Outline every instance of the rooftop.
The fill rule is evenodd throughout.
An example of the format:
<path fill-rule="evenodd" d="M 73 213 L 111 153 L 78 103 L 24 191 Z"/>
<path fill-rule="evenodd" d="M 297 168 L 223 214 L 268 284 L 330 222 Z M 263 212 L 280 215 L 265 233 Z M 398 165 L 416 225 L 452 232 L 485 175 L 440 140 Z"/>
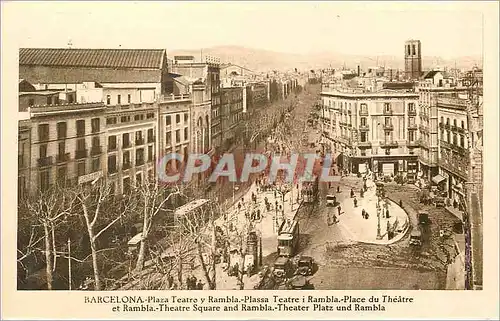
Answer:
<path fill-rule="evenodd" d="M 56 66 L 71 67 L 113 68 L 129 68 L 160 69 L 163 67 L 163 61 L 166 56 L 165 50 L 161 49 L 78 49 L 56 48 L 21 48 L 19 51 L 19 65 L 26 65 Z"/>
<path fill-rule="evenodd" d="M 204 205 L 210 201 L 207 199 L 198 199 L 188 203 L 177 208 L 175 212 L 175 215 L 184 215 Z"/>

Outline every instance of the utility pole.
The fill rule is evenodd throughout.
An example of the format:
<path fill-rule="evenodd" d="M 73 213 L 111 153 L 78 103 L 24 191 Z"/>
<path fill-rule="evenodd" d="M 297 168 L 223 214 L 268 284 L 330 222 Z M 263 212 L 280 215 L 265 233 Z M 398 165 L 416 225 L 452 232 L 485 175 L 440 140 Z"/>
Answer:
<path fill-rule="evenodd" d="M 69 237 L 67 242 L 68 246 L 68 281 L 69 285 L 68 288 L 71 292 L 72 288 L 72 277 L 71 262 L 72 258 L 71 257 L 71 241 Z"/>

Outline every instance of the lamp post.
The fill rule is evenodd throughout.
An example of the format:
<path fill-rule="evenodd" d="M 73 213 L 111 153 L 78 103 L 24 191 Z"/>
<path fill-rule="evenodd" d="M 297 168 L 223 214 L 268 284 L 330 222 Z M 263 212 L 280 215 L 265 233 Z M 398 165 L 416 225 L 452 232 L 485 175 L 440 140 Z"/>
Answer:
<path fill-rule="evenodd" d="M 380 197 L 377 201 L 377 235 L 376 239 L 379 240 L 383 237 L 381 237 L 380 222 L 380 212 L 381 208 L 380 203 Z"/>

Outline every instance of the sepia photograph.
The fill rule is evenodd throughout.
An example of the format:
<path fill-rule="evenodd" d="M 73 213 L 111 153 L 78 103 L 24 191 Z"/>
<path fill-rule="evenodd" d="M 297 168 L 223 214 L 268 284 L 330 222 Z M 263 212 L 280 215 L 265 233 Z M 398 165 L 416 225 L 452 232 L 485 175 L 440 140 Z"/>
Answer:
<path fill-rule="evenodd" d="M 177 292 L 194 304 L 203 289 L 212 303 L 245 303 L 229 312 L 254 310 L 252 304 L 260 304 L 260 311 L 351 311 L 351 306 L 331 308 L 326 303 L 352 304 L 353 311 L 386 311 L 386 303 L 410 304 L 409 290 L 427 290 L 483 292 L 484 257 L 483 224 L 485 165 L 485 114 L 498 103 L 483 109 L 485 30 L 484 6 L 476 11 L 450 2 L 442 7 L 394 2 L 394 8 L 341 2 L 171 2 L 71 3 L 25 2 L 11 6 L 12 12 L 25 17 L 15 28 L 14 59 L 8 61 L 19 83 L 6 120 L 2 102 L 3 122 L 16 122 L 17 164 L 2 165 L 2 173 L 17 171 L 17 181 L 3 182 L 3 189 L 11 189 L 17 203 L 11 203 L 11 224 L 5 226 L 16 238 L 1 246 L 15 249 L 15 292 L 84 292 L 85 304 L 109 303 L 94 291 L 117 291 L 122 311 L 173 311 Z M 262 298 L 279 290 L 313 290 L 301 309 L 286 305 L 276 297 L 268 303 Z M 139 291 L 161 291 L 154 294 L 172 298 L 168 310 L 156 296 L 138 310 L 129 306 L 143 302 Z M 379 290 L 381 300 L 347 297 L 353 290 Z M 189 311 L 221 312 L 217 306 L 193 305 Z M 345 291 L 315 298 L 319 290 Z M 252 290 L 251 295 L 237 298 L 239 290 Z M 498 212 L 486 213 L 498 223 Z M 218 297 L 214 290 L 232 291 Z"/>

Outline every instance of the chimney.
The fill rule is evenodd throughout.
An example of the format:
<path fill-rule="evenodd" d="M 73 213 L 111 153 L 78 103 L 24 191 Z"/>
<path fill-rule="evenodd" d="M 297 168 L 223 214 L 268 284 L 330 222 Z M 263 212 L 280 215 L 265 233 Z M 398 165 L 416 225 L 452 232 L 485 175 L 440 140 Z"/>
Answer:
<path fill-rule="evenodd" d="M 360 76 L 360 65 L 358 65 L 357 68 L 357 76 Z"/>

